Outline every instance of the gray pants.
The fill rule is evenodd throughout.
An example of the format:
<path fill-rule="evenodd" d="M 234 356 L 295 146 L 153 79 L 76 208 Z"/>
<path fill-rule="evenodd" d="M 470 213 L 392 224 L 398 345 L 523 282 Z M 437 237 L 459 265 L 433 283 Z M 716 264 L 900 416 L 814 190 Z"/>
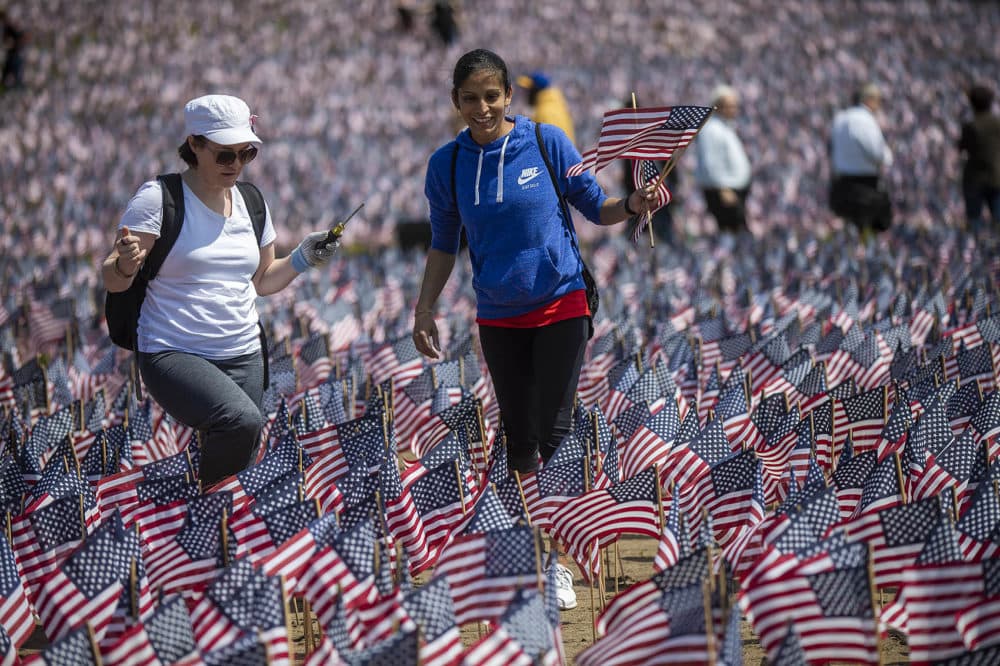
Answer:
<path fill-rule="evenodd" d="M 263 360 L 260 352 L 224 360 L 208 360 L 192 354 L 174 351 L 152 353 L 138 353 L 138 366 L 148 392 L 168 414 L 178 421 L 199 431 L 201 444 L 199 476 L 205 488 L 247 467 L 256 455 L 260 434 L 264 421 L 260 408 L 263 391 Z"/>

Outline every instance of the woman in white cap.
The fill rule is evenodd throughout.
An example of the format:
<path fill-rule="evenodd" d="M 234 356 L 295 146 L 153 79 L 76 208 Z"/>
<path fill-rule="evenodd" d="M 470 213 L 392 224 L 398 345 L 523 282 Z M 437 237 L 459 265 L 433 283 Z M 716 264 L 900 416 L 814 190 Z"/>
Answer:
<path fill-rule="evenodd" d="M 253 460 L 264 420 L 260 408 L 264 387 L 265 365 L 255 303 L 256 296 L 273 294 L 285 288 L 300 272 L 324 265 L 336 251 L 337 243 L 325 245 L 326 232 L 310 233 L 288 257 L 275 258 L 276 233 L 268 210 L 255 186 L 237 181 L 244 167 L 256 157 L 261 143 L 253 128 L 255 119 L 245 101 L 229 95 L 207 95 L 191 100 L 185 107 L 186 139 L 177 151 L 188 169 L 143 183 L 128 204 L 120 222 L 114 247 L 101 266 L 107 292 L 126 292 L 139 275 L 140 282 L 149 278 L 131 345 L 137 353 L 139 371 L 150 395 L 175 419 L 201 432 L 200 478 L 205 488 L 247 467 Z M 167 242 L 152 251 L 163 229 L 165 242 L 175 235 L 173 246 Z M 166 245 L 167 253 L 158 271 L 143 264 L 156 264 Z M 175 210 L 173 226 L 163 223 L 165 211 Z"/>

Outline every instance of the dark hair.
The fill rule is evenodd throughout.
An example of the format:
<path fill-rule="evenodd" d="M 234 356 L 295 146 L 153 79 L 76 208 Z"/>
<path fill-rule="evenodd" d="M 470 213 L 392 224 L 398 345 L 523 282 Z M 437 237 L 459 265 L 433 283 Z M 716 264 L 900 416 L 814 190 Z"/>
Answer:
<path fill-rule="evenodd" d="M 993 94 L 992 90 L 982 85 L 974 85 L 968 92 L 968 97 L 973 110 L 978 113 L 990 111 L 993 99 Z"/>
<path fill-rule="evenodd" d="M 177 151 L 180 158 L 192 168 L 196 168 L 198 163 L 197 157 L 191 148 L 186 138 L 185 141 L 179 146 Z M 200 147 L 205 144 L 206 138 L 201 135 L 191 135 L 196 145 Z"/>
<path fill-rule="evenodd" d="M 453 77 L 453 92 L 457 91 L 460 86 L 473 74 L 480 71 L 488 71 L 496 73 L 499 77 L 504 90 L 509 90 L 511 87 L 507 65 L 502 58 L 493 52 L 485 49 L 476 49 L 461 56 L 455 65 Z"/>

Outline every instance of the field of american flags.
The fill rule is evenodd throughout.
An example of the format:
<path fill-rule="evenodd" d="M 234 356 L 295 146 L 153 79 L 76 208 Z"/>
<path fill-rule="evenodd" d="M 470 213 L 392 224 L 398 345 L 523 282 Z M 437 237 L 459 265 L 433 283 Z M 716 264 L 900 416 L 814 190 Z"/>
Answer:
<path fill-rule="evenodd" d="M 897 230 L 866 245 L 850 237 L 738 240 L 733 248 L 702 239 L 681 247 L 637 248 L 616 237 L 591 247 L 604 303 L 588 355 L 575 431 L 543 472 L 514 480 L 507 474 L 486 369 L 476 355 L 468 277 L 460 267 L 440 312 L 448 358 L 433 365 L 413 354 L 407 313 L 388 303 L 413 302 L 417 257 L 391 250 L 378 258 L 345 254 L 326 276 L 303 280 L 292 298 L 260 302 L 273 347 L 267 446 L 255 466 L 196 497 L 197 441 L 154 404 L 128 393 L 128 356 L 109 349 L 100 329 L 75 318 L 56 342 L 30 336 L 30 318 L 5 323 L 1 473 L 11 559 L 0 602 L 28 597 L 44 626 L 65 639 L 46 648 L 94 650 L 113 663 L 126 641 L 143 639 L 154 653 L 207 661 L 238 653 L 283 661 L 365 658 L 389 647 L 387 625 L 425 629 L 413 650 L 442 664 L 489 654 L 515 662 L 529 645 L 549 663 L 662 663 L 629 648 L 630 621 L 645 623 L 654 644 L 688 663 L 734 662 L 729 617 L 741 612 L 744 640 L 739 657 L 748 664 L 779 657 L 823 661 L 832 645 L 849 644 L 858 661 L 905 661 L 898 637 L 916 637 L 915 663 L 930 663 L 990 649 L 1000 640 L 985 620 L 996 602 L 992 578 L 974 573 L 993 567 L 1000 514 L 995 442 L 1000 426 L 996 240 L 943 230 Z M 555 538 L 576 563 L 579 606 L 539 636 L 523 620 L 546 606 L 541 537 L 526 522 Z M 156 643 L 166 601 L 192 619 L 181 648 Z M 9 656 L 25 644 L 23 603 L 0 603 Z M 407 610 L 407 598 L 431 581 L 450 594 L 419 610 Z M 393 273 L 373 291 L 401 289 L 399 298 L 365 293 L 363 271 Z M 922 609 L 940 598 L 962 622 L 938 623 Z M 323 280 L 349 284 L 335 293 L 356 296 L 354 308 L 334 307 Z M 859 551 L 872 583 L 866 594 L 832 592 L 856 587 Z M 351 317 L 369 323 L 339 342 L 329 335 Z M 565 514 L 563 507 L 585 507 L 590 524 Z M 115 554 L 97 566 L 90 545 Z M 946 587 L 957 583 L 969 591 L 959 600 Z M 618 524 L 615 512 L 626 506 L 632 520 Z M 318 621 L 301 625 L 306 604 Z M 62 613 L 55 591 L 73 601 Z M 75 607 L 102 621 L 91 627 Z"/>

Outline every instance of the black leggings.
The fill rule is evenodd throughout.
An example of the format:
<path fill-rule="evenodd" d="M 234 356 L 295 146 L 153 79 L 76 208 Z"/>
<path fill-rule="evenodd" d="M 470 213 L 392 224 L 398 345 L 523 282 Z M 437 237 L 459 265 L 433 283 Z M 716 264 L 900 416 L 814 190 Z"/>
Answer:
<path fill-rule="evenodd" d="M 578 317 L 538 328 L 522 329 L 479 325 L 479 332 L 483 353 L 492 378 L 506 436 L 509 469 L 524 473 L 538 469 L 539 454 L 544 462 L 549 459 L 563 439 L 572 430 L 572 418 L 577 386 L 589 333 L 590 317 Z"/>

